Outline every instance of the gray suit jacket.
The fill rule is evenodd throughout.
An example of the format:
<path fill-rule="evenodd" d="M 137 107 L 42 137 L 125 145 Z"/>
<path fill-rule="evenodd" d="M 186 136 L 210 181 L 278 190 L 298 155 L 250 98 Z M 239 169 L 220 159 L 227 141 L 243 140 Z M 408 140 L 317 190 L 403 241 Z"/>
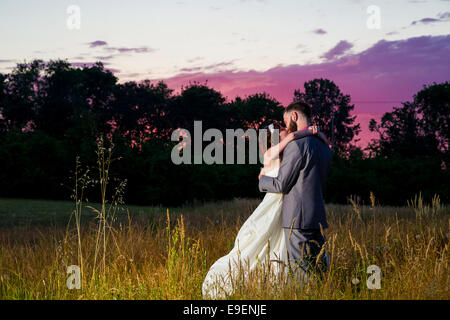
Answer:
<path fill-rule="evenodd" d="M 320 229 L 320 225 L 324 228 L 328 227 L 322 191 L 325 183 L 332 157 L 329 147 L 316 137 L 312 136 L 307 136 L 290 142 L 283 151 L 283 156 L 277 178 L 262 176 L 259 183 L 259 188 L 261 192 L 284 193 L 282 209 L 282 228 L 307 229 Z"/>

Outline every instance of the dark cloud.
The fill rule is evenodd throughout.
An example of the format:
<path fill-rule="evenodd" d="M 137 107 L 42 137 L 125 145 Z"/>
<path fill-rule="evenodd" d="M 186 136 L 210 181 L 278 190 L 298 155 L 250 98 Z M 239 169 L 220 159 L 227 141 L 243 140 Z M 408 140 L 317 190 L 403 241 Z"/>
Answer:
<path fill-rule="evenodd" d="M 130 52 L 139 53 L 151 53 L 157 50 L 152 48 L 146 47 L 135 48 L 119 47 L 106 47 L 105 50 L 115 52 L 113 51 L 120 53 L 132 53 Z"/>
<path fill-rule="evenodd" d="M 202 70 L 204 68 L 200 67 L 194 67 L 190 68 L 183 68 L 178 71 L 182 72 L 197 72 Z"/>
<path fill-rule="evenodd" d="M 193 67 L 183 68 L 178 71 L 182 72 L 189 72 L 189 73 L 193 72 L 197 72 L 210 70 L 233 65 L 233 61 L 223 62 L 221 62 L 205 66 L 199 66 Z"/>
<path fill-rule="evenodd" d="M 95 48 L 100 47 L 104 50 L 109 52 L 124 53 L 150 53 L 155 51 L 157 50 L 152 48 L 146 47 L 130 47 L 132 48 L 124 47 L 116 47 L 108 46 L 108 43 L 105 41 L 98 40 L 93 42 L 88 43 L 89 47 L 91 48 Z M 110 59 L 114 56 L 106 56 L 102 58 L 109 59 Z"/>
<path fill-rule="evenodd" d="M 337 45 L 321 56 L 324 58 L 328 60 L 331 60 L 342 55 L 347 51 L 353 47 L 353 44 L 345 40 L 341 40 Z"/>
<path fill-rule="evenodd" d="M 316 34 L 321 35 L 327 34 L 327 32 L 323 29 L 319 28 L 312 31 L 312 32 Z"/>
<path fill-rule="evenodd" d="M 399 33 L 396 31 L 390 31 L 392 32 L 387 32 L 386 35 L 394 35 Z"/>
<path fill-rule="evenodd" d="M 91 48 L 105 46 L 107 45 L 107 42 L 99 40 L 92 42 L 89 43 L 89 45 Z"/>
<path fill-rule="evenodd" d="M 74 67 L 77 68 L 90 68 L 96 66 L 97 62 L 73 62 L 69 63 Z M 109 71 L 113 73 L 120 73 L 120 71 L 121 70 L 109 67 L 104 69 L 108 71 Z M 110 64 L 111 63 L 105 62 L 103 62 L 101 63 L 105 66 Z"/>
<path fill-rule="evenodd" d="M 114 55 L 111 55 L 107 56 L 96 56 L 95 58 L 102 61 L 105 60 L 109 60 L 114 58 Z"/>
<path fill-rule="evenodd" d="M 434 18 L 424 18 L 416 21 L 414 21 L 410 24 L 415 25 L 419 23 L 428 24 L 428 23 L 437 22 L 441 20 Z"/>
<path fill-rule="evenodd" d="M 228 61 L 230 62 L 222 62 L 209 65 L 204 67 L 204 69 L 213 69 L 218 67 L 229 66 L 233 64 L 233 61 Z"/>
<path fill-rule="evenodd" d="M 450 19 L 450 12 L 446 12 L 442 13 L 437 14 L 437 18 L 429 18 L 429 17 L 418 20 L 412 22 L 411 25 L 416 25 L 420 23 L 425 24 L 426 24 L 449 21 Z"/>
<path fill-rule="evenodd" d="M 446 12 L 442 13 L 439 13 L 438 15 L 439 19 L 450 19 L 450 12 Z"/>
<path fill-rule="evenodd" d="M 121 73 L 120 75 L 121 79 L 122 77 L 125 78 L 136 78 L 145 74 L 141 73 Z"/>
<path fill-rule="evenodd" d="M 71 62 L 70 64 L 74 67 L 92 67 L 96 65 L 96 62 Z"/>
<path fill-rule="evenodd" d="M 74 67 L 92 67 L 96 65 L 98 63 L 96 62 L 70 62 L 70 64 Z M 105 66 L 111 64 L 107 62 L 102 62 L 103 65 Z"/>
<path fill-rule="evenodd" d="M 16 61 L 14 60 L 4 59 L 0 59 L 0 63 L 11 63 Z"/>

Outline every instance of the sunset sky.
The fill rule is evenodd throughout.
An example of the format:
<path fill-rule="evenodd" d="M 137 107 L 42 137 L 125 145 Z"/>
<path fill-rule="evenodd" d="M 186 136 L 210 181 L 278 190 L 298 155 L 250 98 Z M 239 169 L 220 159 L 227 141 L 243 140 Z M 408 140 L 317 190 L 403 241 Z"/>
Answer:
<path fill-rule="evenodd" d="M 98 0 L 85 1 L 45 0 L 0 0 L 0 72 L 7 74 L 16 63 L 38 58 L 45 60 L 61 58 L 67 59 L 76 66 L 102 61 L 121 81 L 150 79 L 155 81 L 164 79 L 170 87 L 177 90 L 190 81 L 206 81 L 230 99 L 258 92 L 267 92 L 284 104 L 291 102 L 294 89 L 302 88 L 304 81 L 322 77 L 333 80 L 345 93 L 350 95 L 363 130 L 361 137 L 365 144 L 369 138 L 367 124 L 370 118 L 379 118 L 381 114 L 407 100 L 425 84 L 450 80 L 450 0 L 369 1 L 349 0 L 336 1 L 268 0 L 160 0 L 130 0 L 126 1 Z M 73 11 L 67 12 L 72 4 L 80 9 L 80 29 L 70 29 L 67 23 L 73 16 Z M 368 28 L 368 21 L 377 21 L 372 7 L 380 11 L 379 28 Z"/>

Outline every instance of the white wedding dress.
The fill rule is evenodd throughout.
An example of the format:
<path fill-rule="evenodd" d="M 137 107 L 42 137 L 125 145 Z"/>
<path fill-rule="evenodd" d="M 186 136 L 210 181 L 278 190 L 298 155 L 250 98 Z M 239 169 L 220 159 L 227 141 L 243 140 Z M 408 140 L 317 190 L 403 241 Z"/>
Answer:
<path fill-rule="evenodd" d="M 236 237 L 234 247 L 227 255 L 220 258 L 212 265 L 205 278 L 202 288 L 202 293 L 204 298 L 215 299 L 224 298 L 232 293 L 233 289 L 232 282 L 232 278 L 237 275 L 239 269 L 243 269 L 247 272 L 255 269 L 259 263 L 266 266 L 269 250 L 270 252 L 270 266 L 275 275 L 285 272 L 285 266 L 287 262 L 287 250 L 284 232 L 281 226 L 281 213 L 283 197 L 283 193 L 267 193 L 262 201 L 259 205 L 242 226 Z M 265 174 L 268 176 L 277 177 L 279 166 Z"/>

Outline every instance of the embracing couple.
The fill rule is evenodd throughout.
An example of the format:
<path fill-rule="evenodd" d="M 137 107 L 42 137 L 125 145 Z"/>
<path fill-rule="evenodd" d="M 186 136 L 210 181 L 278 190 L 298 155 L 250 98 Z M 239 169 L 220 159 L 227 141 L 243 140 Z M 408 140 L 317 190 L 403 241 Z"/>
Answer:
<path fill-rule="evenodd" d="M 241 272 L 250 272 L 262 264 L 269 263 L 276 276 L 290 273 L 288 278 L 305 283 L 314 275 L 322 275 L 329 266 L 328 256 L 322 249 L 325 239 L 322 231 L 328 227 L 325 208 L 322 194 L 332 156 L 326 136 L 314 126 L 310 126 L 311 110 L 307 104 L 296 102 L 286 108 L 283 116 L 286 129 L 280 129 L 271 124 L 268 128 L 267 149 L 264 155 L 264 166 L 259 177 L 259 189 L 267 195 L 242 226 L 237 235 L 233 249 L 214 263 L 207 274 L 202 287 L 203 297 L 212 299 L 225 298 L 232 293 L 234 278 Z M 271 141 L 279 131 L 279 143 L 271 146 Z"/>

